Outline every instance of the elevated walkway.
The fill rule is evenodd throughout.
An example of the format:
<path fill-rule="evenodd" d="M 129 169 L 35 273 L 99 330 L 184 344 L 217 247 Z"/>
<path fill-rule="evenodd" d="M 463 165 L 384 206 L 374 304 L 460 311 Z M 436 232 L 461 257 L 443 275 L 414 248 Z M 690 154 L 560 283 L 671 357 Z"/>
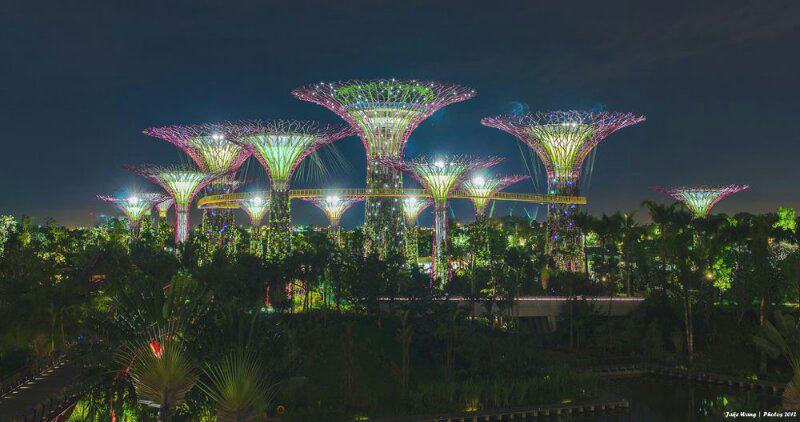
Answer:
<path fill-rule="evenodd" d="M 430 194 L 424 189 L 379 189 L 354 188 L 350 189 L 293 189 L 289 191 L 289 198 L 307 198 L 332 196 L 347 197 L 359 196 L 380 197 L 420 197 L 431 198 Z M 574 204 L 582 205 L 588 203 L 584 196 L 566 196 L 500 192 L 487 198 L 492 200 L 543 203 Z M 201 209 L 220 208 L 239 208 L 239 202 L 257 197 L 268 199 L 270 194 L 267 190 L 258 192 L 244 192 L 206 196 L 200 199 L 197 206 Z M 454 190 L 448 198 L 478 198 L 478 196 L 471 195 L 462 190 Z"/>

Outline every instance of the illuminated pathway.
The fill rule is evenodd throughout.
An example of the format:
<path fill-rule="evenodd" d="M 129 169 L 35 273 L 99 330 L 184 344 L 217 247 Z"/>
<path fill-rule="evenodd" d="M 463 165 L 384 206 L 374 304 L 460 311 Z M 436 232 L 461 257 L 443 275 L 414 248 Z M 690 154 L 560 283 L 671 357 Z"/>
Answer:
<path fill-rule="evenodd" d="M 0 399 L 0 420 L 22 420 L 22 415 L 30 412 L 36 406 L 46 402 L 51 398 L 56 396 L 65 388 L 76 383 L 81 374 L 80 368 L 72 365 L 69 361 L 57 365 L 19 387 L 13 392 Z"/>

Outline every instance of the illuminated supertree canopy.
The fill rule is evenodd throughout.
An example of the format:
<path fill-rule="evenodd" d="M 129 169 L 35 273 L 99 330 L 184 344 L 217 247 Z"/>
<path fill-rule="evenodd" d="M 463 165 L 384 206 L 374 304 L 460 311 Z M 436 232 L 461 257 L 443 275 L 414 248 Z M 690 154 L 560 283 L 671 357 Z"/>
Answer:
<path fill-rule="evenodd" d="M 340 221 L 345 212 L 351 208 L 355 204 L 364 200 L 364 196 L 352 196 L 346 197 L 333 195 L 335 196 L 304 198 L 302 199 L 313 204 L 325 213 L 331 227 L 335 227 L 339 226 Z"/>
<path fill-rule="evenodd" d="M 102 195 L 97 195 L 97 198 L 102 201 L 111 203 L 123 212 L 128 219 L 130 231 L 132 237 L 138 237 L 139 233 L 139 223 L 142 217 L 155 205 L 165 200 L 167 195 L 160 193 L 136 193 L 124 198 Z"/>
<path fill-rule="evenodd" d="M 477 218 L 485 217 L 488 204 L 492 195 L 504 189 L 510 185 L 529 178 L 528 176 L 520 175 L 500 176 L 502 175 L 487 175 L 476 173 L 465 179 L 461 184 L 462 189 L 472 197 L 470 199 L 474 207 Z"/>
<path fill-rule="evenodd" d="M 499 116 L 482 119 L 481 123 L 513 134 L 535 151 L 544 164 L 548 177 L 548 193 L 552 195 L 579 195 L 579 179 L 583 162 L 587 156 L 598 143 L 617 130 L 644 121 L 645 117 L 629 113 L 566 111 Z M 548 251 L 555 252 L 554 257 L 559 269 L 569 271 L 583 271 L 585 267 L 581 232 L 574 225 L 570 217 L 576 205 L 551 204 L 548 208 Z"/>
<path fill-rule="evenodd" d="M 226 174 L 214 174 L 198 170 L 191 167 L 171 167 L 149 166 L 136 167 L 132 166 L 124 166 L 125 169 L 146 178 L 162 187 L 175 201 L 176 218 L 175 229 L 175 242 L 179 243 L 188 240 L 189 234 L 189 207 L 196 194 L 207 185 L 217 178 Z"/>
<path fill-rule="evenodd" d="M 433 280 L 438 280 L 443 283 L 449 281 L 449 257 L 447 251 L 447 199 L 450 192 L 461 179 L 471 171 L 496 165 L 504 159 L 496 157 L 476 158 L 465 156 L 451 156 L 432 159 L 420 158 L 408 161 L 387 161 L 386 164 L 407 172 L 418 181 L 432 195 L 434 204 L 434 235 L 432 253 L 433 268 L 431 274 Z"/>
<path fill-rule="evenodd" d="M 251 225 L 255 227 L 259 226 L 263 217 L 269 209 L 270 200 L 259 196 L 257 196 L 240 202 L 240 206 L 250 218 Z"/>
<path fill-rule="evenodd" d="M 166 218 L 168 211 L 175 203 L 174 199 L 171 197 L 167 197 L 163 201 L 156 203 L 156 207 L 158 211 L 159 218 Z"/>
<path fill-rule="evenodd" d="M 556 111 L 552 112 L 513 115 L 483 118 L 481 124 L 511 133 L 524 142 L 535 151 L 545 165 L 549 184 L 576 182 L 580 176 L 582 164 L 588 154 L 598 143 L 617 130 L 645 120 L 645 116 L 639 116 L 629 113 L 569 111 Z"/>
<path fill-rule="evenodd" d="M 426 198 L 408 197 L 403 200 L 403 210 L 406 222 L 409 226 L 416 226 L 419 214 L 433 204 L 432 200 Z"/>
<path fill-rule="evenodd" d="M 339 224 L 342 216 L 348 210 L 355 204 L 364 200 L 363 196 L 346 196 L 331 195 L 333 196 L 306 198 L 302 199 L 313 204 L 325 213 L 330 225 L 329 232 L 331 237 L 335 243 L 338 243 L 341 237 Z"/>
<path fill-rule="evenodd" d="M 239 137 L 243 132 L 243 127 L 235 123 L 210 123 L 212 124 L 180 125 L 152 128 L 143 131 L 144 134 L 166 140 L 179 148 L 192 158 L 201 170 L 214 174 L 226 173 L 232 177 L 242 164 L 250 156 L 250 151 L 240 145 L 233 143 L 230 139 Z M 220 178 L 212 184 L 222 187 L 226 186 L 230 181 L 225 178 Z"/>
<path fill-rule="evenodd" d="M 748 189 L 749 185 L 721 185 L 715 186 L 699 185 L 697 186 L 683 186 L 657 187 L 651 188 L 655 191 L 667 194 L 685 205 L 691 212 L 695 218 L 707 218 L 715 205 L 724 198 L 738 192 Z"/>
<path fill-rule="evenodd" d="M 476 91 L 459 85 L 427 81 L 401 81 L 393 80 L 356 80 L 314 84 L 293 90 L 292 94 L 300 99 L 321 105 L 333 111 L 357 130 L 367 153 L 367 189 L 402 189 L 402 176 L 398 170 L 380 164 L 379 160 L 401 160 L 408 137 L 419 124 L 441 107 L 472 98 Z M 402 211 L 397 198 L 376 198 L 368 197 L 365 210 L 365 223 L 373 249 L 384 255 L 391 252 L 402 253 L 404 240 L 404 228 Z"/>
<path fill-rule="evenodd" d="M 276 120 L 272 121 L 252 121 L 239 124 L 245 130 L 241 136 L 232 140 L 252 152 L 265 169 L 271 181 L 271 209 L 269 223 L 268 253 L 273 257 L 281 257 L 288 253 L 290 246 L 290 204 L 288 194 L 289 184 L 294 171 L 303 159 L 321 147 L 354 133 L 352 128 L 345 126 L 322 125 L 315 122 L 305 121 Z"/>

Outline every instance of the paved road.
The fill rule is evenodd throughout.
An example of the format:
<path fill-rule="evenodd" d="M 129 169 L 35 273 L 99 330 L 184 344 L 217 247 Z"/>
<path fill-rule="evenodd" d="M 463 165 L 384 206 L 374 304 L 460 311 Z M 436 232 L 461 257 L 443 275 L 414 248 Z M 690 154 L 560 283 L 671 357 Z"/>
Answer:
<path fill-rule="evenodd" d="M 4 421 L 22 420 L 21 416 L 39 403 L 45 402 L 60 392 L 64 388 L 73 384 L 80 376 L 81 372 L 80 368 L 72 365 L 68 362 L 55 367 L 28 382 L 13 393 L 0 399 L 0 421 Z"/>

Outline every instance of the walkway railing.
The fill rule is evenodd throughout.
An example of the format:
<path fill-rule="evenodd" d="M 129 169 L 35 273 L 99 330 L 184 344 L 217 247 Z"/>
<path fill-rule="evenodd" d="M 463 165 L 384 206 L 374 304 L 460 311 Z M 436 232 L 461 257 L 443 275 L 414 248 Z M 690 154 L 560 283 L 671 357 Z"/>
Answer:
<path fill-rule="evenodd" d="M 346 197 L 357 196 L 384 197 L 432 197 L 425 189 L 383 189 L 351 188 L 349 189 L 293 189 L 289 191 L 289 198 L 304 198 L 334 196 Z M 487 198 L 493 200 L 526 202 L 568 204 L 587 204 L 586 198 L 581 196 L 567 196 L 499 192 Z M 271 195 L 267 190 L 257 192 L 243 192 L 226 194 L 212 195 L 201 198 L 198 202 L 198 208 L 239 208 L 239 202 L 258 197 L 266 200 Z M 452 198 L 480 198 L 480 196 L 471 195 L 462 190 L 455 190 L 448 196 Z"/>

